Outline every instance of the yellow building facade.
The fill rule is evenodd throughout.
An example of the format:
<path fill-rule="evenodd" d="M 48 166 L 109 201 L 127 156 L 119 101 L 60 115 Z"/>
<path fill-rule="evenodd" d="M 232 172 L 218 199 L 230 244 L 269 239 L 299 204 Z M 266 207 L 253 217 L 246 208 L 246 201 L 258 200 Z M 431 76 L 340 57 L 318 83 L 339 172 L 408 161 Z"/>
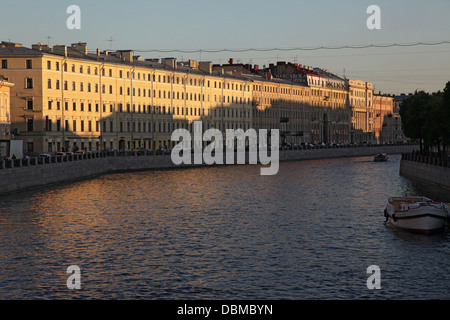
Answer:
<path fill-rule="evenodd" d="M 221 70 L 225 72 L 241 74 L 253 82 L 252 90 L 253 94 L 253 128 L 258 129 L 280 129 L 281 142 L 291 144 L 312 143 L 340 143 L 349 142 L 350 123 L 349 118 L 348 89 L 344 80 L 326 71 L 307 69 L 297 64 L 282 62 L 260 70 L 258 65 L 253 66 L 246 64 L 234 64 L 231 58 L 228 64 L 214 66 L 215 70 Z"/>
<path fill-rule="evenodd" d="M 179 128 L 192 129 L 192 121 L 202 120 L 204 130 L 214 127 L 221 130 L 241 128 L 245 130 L 251 126 L 251 84 L 246 78 L 214 73 L 209 62 L 177 63 L 176 59 L 164 59 L 160 63 L 135 57 L 131 51 L 89 53 L 85 43 L 78 43 L 71 46 L 55 46 L 51 48 L 41 44 L 33 45 L 32 49 L 20 47 L 10 48 L 0 48 L 0 58 L 7 61 L 7 67 L 0 70 L 9 80 L 22 85 L 16 86 L 13 100 L 12 121 L 18 135 L 23 138 L 26 152 L 40 152 L 71 151 L 75 149 L 98 150 L 117 150 L 141 148 L 154 149 L 173 146 L 174 142 L 170 141 L 172 131 Z"/>
<path fill-rule="evenodd" d="M 394 138 L 394 97 L 389 95 L 384 95 L 380 94 L 374 94 L 373 99 L 374 121 L 374 137 L 378 143 L 382 143 L 397 142 Z"/>
<path fill-rule="evenodd" d="M 10 106 L 11 96 L 11 88 L 15 85 L 7 81 L 0 74 L 0 157 L 7 155 L 8 149 L 9 141 L 13 135 L 11 131 Z"/>
<path fill-rule="evenodd" d="M 351 112 L 351 122 L 352 126 L 351 131 L 351 139 L 353 143 L 373 142 L 374 127 L 373 106 L 373 92 L 374 92 L 372 83 L 359 80 L 353 80 L 349 79 L 348 82 L 349 97 Z"/>
<path fill-rule="evenodd" d="M 0 140 L 5 140 L 10 139 L 10 126 L 11 124 L 10 115 L 11 88 L 15 85 L 7 81 L 0 76 L 0 134 Z"/>
<path fill-rule="evenodd" d="M 252 92 L 253 90 L 253 126 L 256 130 L 263 129 L 271 130 L 277 128 L 280 132 L 280 143 L 299 145 L 309 139 L 309 132 L 310 130 L 309 121 L 306 121 L 309 110 L 308 106 L 306 102 L 309 96 L 309 88 L 304 86 L 294 84 L 283 80 L 258 76 L 251 76 L 253 83 Z M 307 132 L 307 136 L 305 138 L 305 132 Z"/>

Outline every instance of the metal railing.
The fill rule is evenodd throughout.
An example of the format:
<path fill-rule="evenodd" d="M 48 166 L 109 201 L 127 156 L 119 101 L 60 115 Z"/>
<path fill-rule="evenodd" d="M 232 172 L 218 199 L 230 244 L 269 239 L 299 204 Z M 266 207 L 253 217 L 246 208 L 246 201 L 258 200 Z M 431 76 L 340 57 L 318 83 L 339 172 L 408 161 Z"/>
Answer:
<path fill-rule="evenodd" d="M 76 161 L 81 161 L 104 158 L 111 157 L 128 157 L 151 156 L 169 155 L 171 150 L 150 150 L 140 149 L 142 150 L 118 151 L 99 151 L 89 152 L 69 153 L 62 155 L 52 155 L 32 157 L 26 157 L 22 159 L 0 159 L 0 169 L 8 169 L 26 167 L 52 164 L 65 163 Z M 389 147 L 410 146 L 416 144 L 410 143 L 398 143 L 394 144 L 315 144 L 317 145 L 309 144 L 295 146 L 293 145 L 285 145 L 280 147 L 280 150 L 284 151 L 293 150 L 328 149 L 360 148 L 365 147 Z M 448 160 L 446 164 L 448 167 Z"/>
<path fill-rule="evenodd" d="M 450 168 L 450 157 L 445 157 L 421 155 L 416 153 L 405 153 L 403 154 L 402 155 L 402 160 L 412 161 L 414 162 L 431 165 L 443 167 L 448 168 Z"/>

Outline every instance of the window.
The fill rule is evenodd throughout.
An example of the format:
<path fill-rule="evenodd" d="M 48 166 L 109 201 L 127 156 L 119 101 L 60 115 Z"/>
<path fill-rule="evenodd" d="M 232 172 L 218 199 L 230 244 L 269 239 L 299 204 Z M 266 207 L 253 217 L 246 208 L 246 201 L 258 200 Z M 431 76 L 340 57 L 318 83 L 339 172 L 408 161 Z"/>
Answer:
<path fill-rule="evenodd" d="M 8 63 L 6 62 L 9 62 L 5 59 L 3 60 L 2 61 L 1 66 L 2 64 L 2 69 L 7 69 L 8 67 Z"/>
<path fill-rule="evenodd" d="M 61 121 L 59 118 L 56 122 L 56 131 L 61 131 Z"/>
<path fill-rule="evenodd" d="M 80 105 L 81 112 L 82 111 L 84 111 L 84 105 L 83 101 Z"/>
<path fill-rule="evenodd" d="M 51 70 L 51 61 L 47 61 L 47 69 L 50 70 Z"/>
<path fill-rule="evenodd" d="M 29 110 L 33 110 L 33 101 L 34 100 L 30 99 L 28 100 L 27 101 L 27 109 Z"/>
<path fill-rule="evenodd" d="M 73 127 L 72 131 L 75 132 L 77 131 L 76 124 L 77 124 L 76 120 L 73 120 Z"/>
<path fill-rule="evenodd" d="M 32 89 L 33 87 L 33 79 L 31 78 L 26 78 L 26 89 Z"/>
<path fill-rule="evenodd" d="M 30 152 L 34 152 L 34 145 L 32 141 L 31 142 L 27 142 L 27 151 Z"/>
<path fill-rule="evenodd" d="M 69 121 L 67 120 L 65 120 L 65 131 L 70 131 Z"/>
<path fill-rule="evenodd" d="M 57 110 L 60 110 L 61 106 L 61 105 L 60 101 L 57 101 Z"/>
<path fill-rule="evenodd" d="M 76 89 L 76 83 L 74 80 L 72 83 L 72 91 L 75 91 Z"/>
<path fill-rule="evenodd" d="M 80 131 L 83 132 L 84 132 L 84 120 L 81 120 L 80 123 Z"/>
<path fill-rule="evenodd" d="M 76 102 L 73 102 L 73 111 L 76 111 Z"/>
<path fill-rule="evenodd" d="M 52 87 L 51 83 L 51 79 L 48 79 L 47 85 L 48 89 L 51 89 Z"/>
<path fill-rule="evenodd" d="M 26 60 L 26 69 L 32 69 L 32 60 Z"/>
<path fill-rule="evenodd" d="M 28 132 L 32 132 L 34 129 L 34 119 L 28 119 L 27 122 L 27 130 Z"/>
<path fill-rule="evenodd" d="M 52 100 L 48 101 L 48 110 L 52 110 L 52 101 L 50 101 Z"/>
<path fill-rule="evenodd" d="M 59 90 L 60 88 L 60 80 L 56 80 L 56 89 Z"/>

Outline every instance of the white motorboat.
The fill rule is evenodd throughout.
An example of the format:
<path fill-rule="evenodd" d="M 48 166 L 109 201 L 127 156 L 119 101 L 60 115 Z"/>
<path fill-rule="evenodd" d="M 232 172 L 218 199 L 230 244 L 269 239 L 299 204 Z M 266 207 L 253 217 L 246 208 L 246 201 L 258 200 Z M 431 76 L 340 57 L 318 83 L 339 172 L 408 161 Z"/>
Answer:
<path fill-rule="evenodd" d="M 435 202 L 426 197 L 408 196 L 406 197 L 389 197 L 384 213 L 386 218 L 386 222 L 395 227 L 415 232 L 430 234 L 444 229 L 446 223 L 449 218 L 449 206 L 441 202 Z"/>

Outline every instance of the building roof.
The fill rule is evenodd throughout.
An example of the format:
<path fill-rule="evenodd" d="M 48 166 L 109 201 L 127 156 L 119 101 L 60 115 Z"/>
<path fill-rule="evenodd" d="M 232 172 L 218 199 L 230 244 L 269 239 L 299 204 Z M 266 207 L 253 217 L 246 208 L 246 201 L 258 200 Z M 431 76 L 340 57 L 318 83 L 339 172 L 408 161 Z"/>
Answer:
<path fill-rule="evenodd" d="M 223 78 L 227 78 L 245 81 L 249 80 L 241 75 L 216 72 L 209 73 L 185 64 L 177 64 L 175 58 L 175 68 L 159 63 L 159 59 L 145 59 L 140 56 L 134 56 L 132 50 L 120 50 L 113 52 L 103 51 L 89 52 L 85 43 L 74 44 L 71 46 L 61 46 L 57 45 L 52 48 L 41 44 L 33 45 L 32 49 L 24 47 L 0 47 L 0 56 L 43 56 L 47 55 L 54 56 L 66 56 L 70 58 L 102 63 L 115 64 L 131 67 L 130 66 L 180 72 L 190 74 L 215 76 Z M 132 62 L 126 60 L 119 54 L 123 52 L 129 52 L 132 56 Z"/>

